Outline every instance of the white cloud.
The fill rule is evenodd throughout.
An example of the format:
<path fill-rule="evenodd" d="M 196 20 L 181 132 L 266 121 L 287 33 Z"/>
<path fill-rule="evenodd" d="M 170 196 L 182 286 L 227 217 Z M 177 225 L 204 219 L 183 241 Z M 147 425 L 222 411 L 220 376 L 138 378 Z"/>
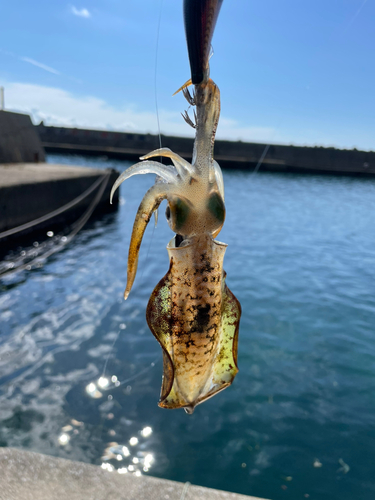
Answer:
<path fill-rule="evenodd" d="M 122 107 L 113 106 L 102 99 L 92 96 L 79 96 L 59 88 L 31 84 L 3 82 L 7 109 L 27 113 L 32 116 L 34 123 L 39 123 L 42 119 L 46 125 L 53 125 L 82 127 L 94 129 L 101 129 L 158 133 L 157 120 L 154 112 L 137 109 L 132 103 Z M 275 131 L 271 128 L 240 125 L 236 120 L 221 117 L 217 136 L 223 139 L 266 142 L 272 139 Z M 162 133 L 167 135 L 188 136 L 194 135 L 194 131 L 184 122 L 179 113 L 161 109 L 159 115 Z"/>
<path fill-rule="evenodd" d="M 88 95 L 84 96 L 71 93 L 61 88 L 6 81 L 0 77 L 0 86 L 5 86 L 5 99 L 6 109 L 30 114 L 36 124 L 43 120 L 45 124 L 106 130 L 130 131 L 158 134 L 157 118 L 155 112 L 145 110 L 130 102 L 122 106 L 110 104 L 103 99 Z M 336 130 L 312 127 L 307 120 L 302 125 L 298 123 L 294 126 L 286 124 L 282 127 L 268 127 L 251 124 L 244 125 L 240 122 L 224 115 L 220 117 L 217 137 L 221 139 L 277 144 L 316 145 L 373 150 L 373 136 L 370 129 L 358 127 L 355 131 L 352 126 Z M 159 108 L 159 118 L 162 134 L 177 136 L 193 136 L 195 131 L 183 121 L 179 112 Z"/>
<path fill-rule="evenodd" d="M 87 8 L 83 8 L 79 9 L 74 6 L 71 6 L 71 13 L 79 17 L 87 18 L 91 17 L 91 15 Z"/>
<path fill-rule="evenodd" d="M 20 60 L 31 64 L 44 70 L 54 74 L 56 75 L 60 75 L 60 72 L 51 67 L 48 66 L 33 59 L 26 57 L 20 57 Z"/>
<path fill-rule="evenodd" d="M 4 50 L 0 48 L 0 53 L 30 64 L 42 69 L 55 75 L 62 76 L 76 82 L 81 84 L 83 82 L 82 81 L 64 74 L 57 70 L 34 59 L 28 57 L 20 56 L 12 52 Z"/>
<path fill-rule="evenodd" d="M 272 141 L 277 130 L 271 127 L 253 126 L 242 126 L 237 120 L 221 116 L 220 118 L 217 135 L 218 138 L 223 139 L 230 137 L 233 140 L 245 140 L 251 142 L 267 142 Z"/>

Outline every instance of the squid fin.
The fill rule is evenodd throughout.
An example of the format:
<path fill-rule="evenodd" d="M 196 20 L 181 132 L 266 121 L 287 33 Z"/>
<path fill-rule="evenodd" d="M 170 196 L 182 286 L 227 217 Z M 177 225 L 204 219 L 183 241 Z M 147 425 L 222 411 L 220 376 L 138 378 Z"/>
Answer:
<path fill-rule="evenodd" d="M 241 313 L 241 308 L 240 303 L 224 282 L 224 288 L 222 308 L 221 328 L 222 332 L 219 353 L 215 362 L 213 377 L 213 383 L 217 386 L 225 385 L 226 387 L 231 384 L 238 371 L 237 359 L 238 341 L 239 325 Z"/>
<path fill-rule="evenodd" d="M 171 339 L 170 335 L 171 327 L 171 299 L 170 292 L 171 282 L 169 278 L 169 271 L 166 276 L 160 281 L 153 291 L 149 300 L 146 312 L 146 320 L 151 331 L 161 346 L 163 354 L 163 378 L 159 405 L 171 392 L 174 379 L 174 368 L 170 353 L 171 351 Z"/>

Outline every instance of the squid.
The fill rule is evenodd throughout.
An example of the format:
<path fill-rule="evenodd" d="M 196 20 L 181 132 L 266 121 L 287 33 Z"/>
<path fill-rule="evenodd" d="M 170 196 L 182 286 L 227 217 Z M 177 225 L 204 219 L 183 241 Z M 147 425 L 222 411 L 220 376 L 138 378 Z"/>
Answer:
<path fill-rule="evenodd" d="M 159 406 L 166 409 L 184 408 L 190 415 L 196 406 L 229 386 L 238 372 L 237 359 L 238 334 L 241 309 L 239 302 L 227 286 L 223 262 L 227 245 L 216 240 L 225 220 L 224 185 L 221 169 L 213 156 L 215 136 L 220 114 L 220 90 L 209 76 L 209 54 L 211 39 L 222 0 L 185 0 L 184 5 L 185 24 L 192 78 L 180 88 L 189 105 L 195 107 L 194 122 L 186 112 L 181 116 L 196 130 L 191 163 L 167 148 L 160 148 L 140 158 L 140 162 L 125 170 L 113 186 L 111 196 L 121 183 L 133 175 L 153 173 L 157 176 L 155 184 L 147 191 L 137 211 L 131 237 L 128 256 L 127 281 L 124 297 L 128 298 L 136 276 L 140 246 L 147 225 L 163 200 L 167 200 L 166 216 L 169 226 L 175 235 L 167 246 L 170 264 L 168 272 L 157 285 L 152 293 L 147 306 L 146 317 L 149 328 L 162 347 L 163 361 L 163 377 Z M 156 156 L 170 159 L 172 165 L 166 165 L 153 160 Z M 188 88 L 192 83 L 195 87 L 192 95 Z"/>

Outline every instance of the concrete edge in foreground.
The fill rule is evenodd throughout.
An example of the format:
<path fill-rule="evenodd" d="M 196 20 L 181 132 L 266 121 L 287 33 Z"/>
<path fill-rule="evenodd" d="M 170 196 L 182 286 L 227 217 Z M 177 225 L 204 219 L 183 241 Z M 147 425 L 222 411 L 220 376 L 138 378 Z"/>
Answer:
<path fill-rule="evenodd" d="M 133 475 L 107 471 L 98 466 L 48 456 L 20 449 L 8 448 L 0 448 L 0 500 L 136 500 L 261 500 L 253 497 L 236 494 L 147 476 L 137 477 Z"/>

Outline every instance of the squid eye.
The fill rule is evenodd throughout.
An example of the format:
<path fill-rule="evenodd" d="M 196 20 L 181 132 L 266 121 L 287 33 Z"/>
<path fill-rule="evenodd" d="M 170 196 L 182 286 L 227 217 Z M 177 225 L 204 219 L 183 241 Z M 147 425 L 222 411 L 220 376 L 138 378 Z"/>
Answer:
<path fill-rule="evenodd" d="M 169 205 L 167 205 L 166 210 L 166 217 L 169 222 L 171 215 L 171 211 Z"/>
<path fill-rule="evenodd" d="M 210 195 L 207 205 L 208 209 L 211 213 L 220 223 L 224 223 L 225 215 L 225 206 L 223 201 L 220 195 L 216 192 L 215 192 Z"/>
<path fill-rule="evenodd" d="M 179 198 L 174 199 L 173 208 L 173 220 L 175 227 L 176 232 L 180 232 L 178 231 L 183 228 L 184 223 L 185 223 L 190 211 L 190 208 L 186 202 Z"/>
<path fill-rule="evenodd" d="M 174 197 L 168 204 L 166 210 L 166 217 L 168 221 L 169 226 L 175 233 L 179 234 L 183 234 L 186 229 L 185 224 L 191 211 L 191 208 L 187 202 L 180 198 Z"/>

